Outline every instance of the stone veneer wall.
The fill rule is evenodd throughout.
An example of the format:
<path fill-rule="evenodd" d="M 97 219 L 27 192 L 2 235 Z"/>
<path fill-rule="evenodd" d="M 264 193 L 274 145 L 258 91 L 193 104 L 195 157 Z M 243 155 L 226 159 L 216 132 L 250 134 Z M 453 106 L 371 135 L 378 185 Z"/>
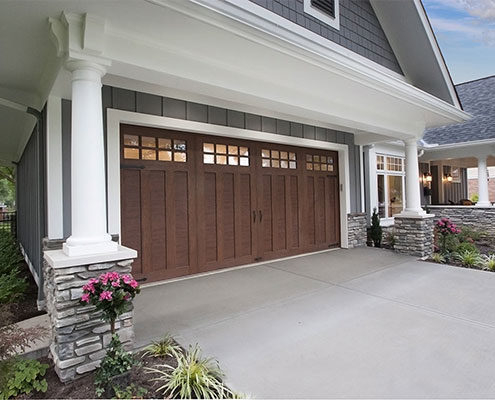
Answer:
<path fill-rule="evenodd" d="M 132 259 L 118 261 L 78 266 L 54 268 L 44 260 L 44 288 L 47 311 L 51 321 L 52 337 L 50 352 L 54 362 L 56 371 L 61 381 L 66 382 L 73 380 L 98 367 L 106 352 L 105 348 L 111 340 L 110 326 L 101 319 L 101 312 L 96 312 L 95 306 L 79 304 L 82 293 L 82 286 L 91 278 L 97 278 L 100 274 L 110 271 L 116 271 L 121 274 L 131 272 Z M 116 330 L 126 350 L 132 350 L 134 340 L 133 319 L 133 313 L 130 311 L 120 316 L 116 323 Z M 58 243 L 45 244 L 46 248 L 56 247 Z"/>
<path fill-rule="evenodd" d="M 352 248 L 366 246 L 367 232 L 367 218 L 366 213 L 352 213 L 348 215 L 348 244 L 349 248 Z"/>
<path fill-rule="evenodd" d="M 430 206 L 430 213 L 435 215 L 435 221 L 444 217 L 448 218 L 455 224 L 459 226 L 465 226 L 480 233 L 482 238 L 495 247 L 495 207 L 486 207 L 486 208 L 471 206 Z"/>
<path fill-rule="evenodd" d="M 411 218 L 395 216 L 395 244 L 394 248 L 396 252 L 422 257 L 431 255 L 433 251 L 433 246 L 434 236 L 433 231 L 434 215 L 429 215 L 421 218 Z"/>

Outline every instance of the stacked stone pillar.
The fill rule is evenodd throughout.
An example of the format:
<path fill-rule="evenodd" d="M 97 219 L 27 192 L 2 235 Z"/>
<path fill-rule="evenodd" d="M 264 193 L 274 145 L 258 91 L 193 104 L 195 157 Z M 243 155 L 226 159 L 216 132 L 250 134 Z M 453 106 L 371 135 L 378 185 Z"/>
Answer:
<path fill-rule="evenodd" d="M 434 215 L 425 214 L 424 216 L 410 217 L 398 215 L 394 216 L 395 222 L 395 241 L 394 250 L 400 253 L 421 257 L 425 257 L 430 255 L 433 253 L 434 231 Z"/>
<path fill-rule="evenodd" d="M 366 246 L 367 234 L 367 218 L 366 213 L 349 213 L 348 216 L 348 247 L 353 248 Z"/>
<path fill-rule="evenodd" d="M 101 312 L 96 311 L 95 306 L 81 304 L 82 287 L 91 278 L 97 278 L 100 274 L 115 270 L 120 274 L 130 274 L 135 251 L 121 247 L 120 251 L 115 254 L 116 260 L 109 260 L 109 256 L 101 262 L 91 262 L 74 264 L 74 260 L 65 256 L 61 250 L 53 250 L 45 251 L 44 274 L 44 287 L 47 311 L 51 321 L 52 337 L 50 352 L 54 362 L 56 371 L 61 381 L 66 382 L 76 379 L 97 368 L 106 353 L 106 348 L 111 339 L 110 326 L 102 320 Z M 133 319 L 132 309 L 116 320 L 116 331 L 126 349 L 131 350 L 134 342 Z"/>

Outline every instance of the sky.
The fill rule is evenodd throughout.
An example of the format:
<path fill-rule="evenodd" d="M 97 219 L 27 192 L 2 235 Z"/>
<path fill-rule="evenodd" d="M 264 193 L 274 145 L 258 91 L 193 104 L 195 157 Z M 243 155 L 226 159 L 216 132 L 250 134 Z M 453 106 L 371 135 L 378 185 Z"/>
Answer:
<path fill-rule="evenodd" d="M 495 75 L 495 0 L 422 0 L 455 85 L 464 82 L 488 76 Z"/>

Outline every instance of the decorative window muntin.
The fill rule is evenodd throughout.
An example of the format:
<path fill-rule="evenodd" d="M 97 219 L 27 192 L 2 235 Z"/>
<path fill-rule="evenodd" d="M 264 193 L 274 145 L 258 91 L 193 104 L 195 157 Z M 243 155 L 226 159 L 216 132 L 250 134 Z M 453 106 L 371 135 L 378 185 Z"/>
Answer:
<path fill-rule="evenodd" d="M 293 169 L 297 169 L 297 156 L 295 152 L 292 152 L 283 150 L 279 150 L 271 149 L 273 150 L 265 149 L 261 149 L 262 165 L 263 168 L 270 168 Z"/>
<path fill-rule="evenodd" d="M 306 154 L 306 170 L 311 171 L 334 172 L 334 157 L 329 155 Z"/>
<path fill-rule="evenodd" d="M 134 135 L 124 134 L 124 146 L 123 153 L 124 159 L 134 160 L 155 161 L 164 161 L 187 162 L 187 145 L 185 140 L 180 139 L 162 138 L 147 136 Z"/>
<path fill-rule="evenodd" d="M 402 173 L 404 170 L 404 162 L 403 158 L 394 156 L 376 155 L 376 165 L 378 171 L 386 171 L 394 173 L 394 172 L 398 173 Z"/>
<path fill-rule="evenodd" d="M 203 145 L 203 163 L 206 164 L 227 165 L 232 166 L 249 166 L 249 148 L 246 146 L 242 146 L 227 144 L 209 143 L 205 142 Z"/>

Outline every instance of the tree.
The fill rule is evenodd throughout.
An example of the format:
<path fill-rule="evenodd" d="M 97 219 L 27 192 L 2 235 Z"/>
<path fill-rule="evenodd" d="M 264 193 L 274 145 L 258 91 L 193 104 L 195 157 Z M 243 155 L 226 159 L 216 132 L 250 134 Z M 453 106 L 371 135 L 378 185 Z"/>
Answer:
<path fill-rule="evenodd" d="M 376 208 L 375 208 L 372 215 L 371 226 L 370 235 L 375 247 L 381 247 L 382 237 L 382 228 L 380 225 L 380 218 L 377 212 Z"/>
<path fill-rule="evenodd" d="M 16 190 L 15 179 L 15 172 L 14 167 L 4 166 L 0 166 L 0 204 L 4 203 L 10 208 L 15 208 L 15 194 Z"/>

